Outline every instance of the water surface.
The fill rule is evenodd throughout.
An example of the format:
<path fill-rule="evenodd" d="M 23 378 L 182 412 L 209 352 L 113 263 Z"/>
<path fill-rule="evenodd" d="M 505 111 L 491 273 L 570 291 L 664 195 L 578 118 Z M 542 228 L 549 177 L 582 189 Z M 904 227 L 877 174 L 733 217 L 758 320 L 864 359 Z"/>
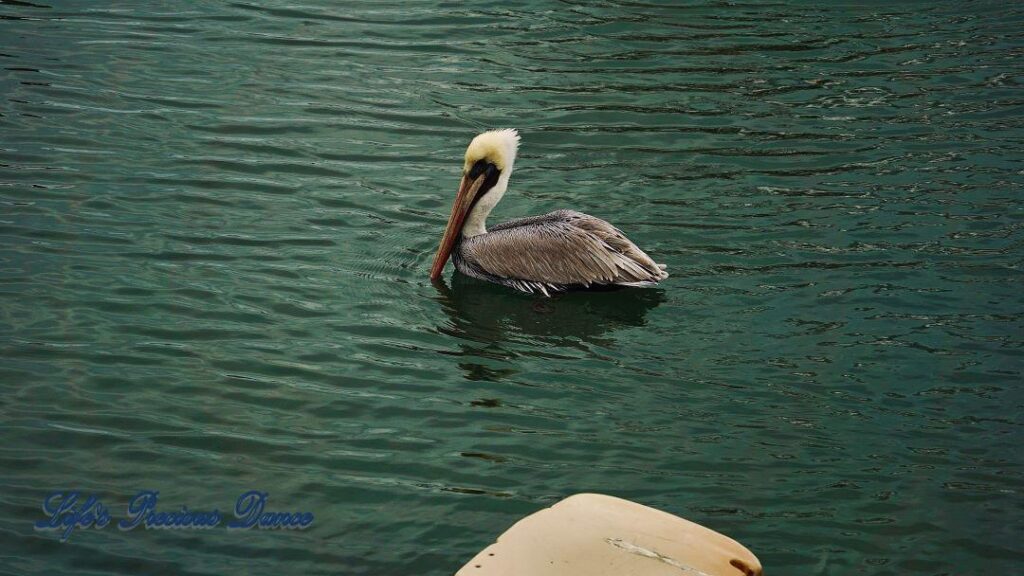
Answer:
<path fill-rule="evenodd" d="M 0 2 L 0 573 L 9 574 L 449 574 L 518 518 L 582 490 L 614 494 L 669 511 L 733 536 L 757 553 L 770 574 L 1011 574 L 1022 559 L 1022 240 L 1024 9 L 1011 2 L 697 2 L 678 7 L 646 2 L 396 3 L 284 2 L 180 3 Z M 673 273 L 660 289 L 536 298 L 448 274 L 439 286 L 426 273 L 458 181 L 463 148 L 479 129 L 507 126 L 520 128 L 524 145 L 498 220 L 571 207 L 613 221 Z M 69 488 L 95 492 L 121 517 L 131 494 L 154 488 L 167 508 L 228 508 L 245 489 L 267 490 L 274 509 L 315 511 L 316 523 L 306 532 L 75 531 L 68 543 L 32 530 L 46 492 Z"/>

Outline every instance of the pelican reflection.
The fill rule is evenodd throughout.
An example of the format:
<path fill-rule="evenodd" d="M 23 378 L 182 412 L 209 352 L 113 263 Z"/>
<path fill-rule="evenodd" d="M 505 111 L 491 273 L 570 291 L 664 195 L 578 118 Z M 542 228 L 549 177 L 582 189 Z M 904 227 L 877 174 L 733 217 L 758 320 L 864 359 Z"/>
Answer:
<path fill-rule="evenodd" d="M 512 294 L 493 284 L 463 275 L 453 275 L 450 287 L 441 280 L 433 282 L 439 293 L 439 301 L 450 320 L 450 325 L 442 327 L 443 332 L 460 338 L 492 344 L 483 350 L 486 355 L 502 357 L 501 343 L 508 340 L 572 346 L 580 340 L 608 345 L 614 342 L 613 334 L 616 329 L 644 326 L 647 313 L 666 299 L 662 289 L 565 292 L 544 299 L 533 296 Z"/>

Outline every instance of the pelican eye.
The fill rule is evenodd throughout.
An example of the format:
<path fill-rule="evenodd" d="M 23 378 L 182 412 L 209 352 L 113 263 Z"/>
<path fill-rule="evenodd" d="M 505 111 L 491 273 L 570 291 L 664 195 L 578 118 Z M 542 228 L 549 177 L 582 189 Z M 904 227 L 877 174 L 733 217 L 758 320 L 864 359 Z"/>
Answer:
<path fill-rule="evenodd" d="M 474 181 L 482 175 L 485 175 L 485 179 L 478 193 L 478 198 L 491 189 L 497 182 L 500 175 L 500 171 L 495 164 L 484 159 L 476 161 L 467 174 L 470 179 Z"/>
<path fill-rule="evenodd" d="M 490 176 L 491 173 L 497 174 L 500 171 L 495 164 L 484 159 L 480 159 L 474 163 L 468 174 L 469 177 L 474 180 L 482 174 L 486 172 Z"/>

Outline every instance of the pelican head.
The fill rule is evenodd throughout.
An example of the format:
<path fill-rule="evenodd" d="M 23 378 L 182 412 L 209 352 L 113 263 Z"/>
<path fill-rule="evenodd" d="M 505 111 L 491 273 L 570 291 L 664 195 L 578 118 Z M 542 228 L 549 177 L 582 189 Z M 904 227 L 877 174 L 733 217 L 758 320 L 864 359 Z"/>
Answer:
<path fill-rule="evenodd" d="M 466 151 L 462 179 L 452 209 L 450 217 L 431 268 L 430 276 L 432 280 L 439 277 L 457 240 L 462 236 L 470 237 L 485 233 L 485 219 L 504 194 L 512 171 L 520 139 L 518 132 L 514 129 L 502 129 L 481 133 L 472 140 Z"/>

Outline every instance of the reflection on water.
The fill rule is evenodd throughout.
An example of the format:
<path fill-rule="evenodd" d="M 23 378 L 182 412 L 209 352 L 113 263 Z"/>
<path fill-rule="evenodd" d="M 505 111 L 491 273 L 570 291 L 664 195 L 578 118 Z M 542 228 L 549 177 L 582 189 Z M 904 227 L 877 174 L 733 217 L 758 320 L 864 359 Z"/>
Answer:
<path fill-rule="evenodd" d="M 557 349 L 580 348 L 584 343 L 610 347 L 615 346 L 615 331 L 623 328 L 644 326 L 647 313 L 666 300 L 663 291 L 657 288 L 626 288 L 601 291 L 575 291 L 554 294 L 549 298 L 521 293 L 457 273 L 452 273 L 450 288 L 442 277 L 433 283 L 438 293 L 437 299 L 449 320 L 438 328 L 439 332 L 457 338 L 459 352 L 451 352 L 465 358 L 458 364 L 468 380 L 500 381 L 515 375 L 515 370 L 488 366 L 472 358 L 512 360 L 519 354 L 506 343 L 513 342 L 548 350 L 534 353 L 548 356 L 554 363 L 560 359 Z"/>
<path fill-rule="evenodd" d="M 442 278 L 434 283 L 438 291 L 438 301 L 450 320 L 450 325 L 440 328 L 441 332 L 457 337 L 500 346 L 503 340 L 522 337 L 553 346 L 572 345 L 575 339 L 607 346 L 615 345 L 614 331 L 624 327 L 639 327 L 644 325 L 647 313 L 666 300 L 664 292 L 661 288 L 628 288 L 557 293 L 548 298 L 524 294 L 457 273 L 452 273 L 450 288 Z"/>

